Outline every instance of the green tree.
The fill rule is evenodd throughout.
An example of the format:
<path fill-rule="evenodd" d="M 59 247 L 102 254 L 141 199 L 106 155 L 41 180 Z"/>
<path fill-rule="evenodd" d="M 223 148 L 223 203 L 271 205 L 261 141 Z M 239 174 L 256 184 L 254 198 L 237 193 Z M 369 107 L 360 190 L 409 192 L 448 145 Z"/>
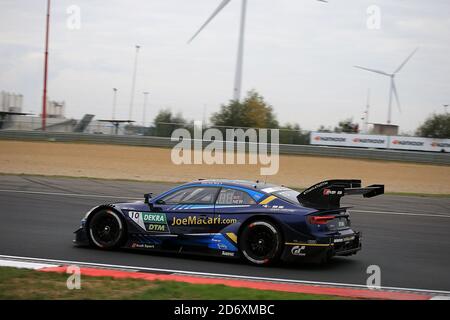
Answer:
<path fill-rule="evenodd" d="M 332 127 L 328 127 L 328 128 L 323 125 L 319 125 L 321 126 L 317 129 L 318 132 L 322 132 L 329 133 L 333 132 L 331 128 Z"/>
<path fill-rule="evenodd" d="M 172 133 L 175 129 L 185 127 L 187 123 L 183 117 L 181 113 L 174 115 L 170 109 L 164 109 L 160 110 L 154 120 L 154 126 L 149 134 L 152 134 L 156 136 L 165 137 L 170 137 Z"/>
<path fill-rule="evenodd" d="M 289 124 L 289 123 L 279 128 L 281 129 L 280 130 L 280 135 L 279 139 L 281 144 L 293 144 L 304 145 L 309 144 L 309 132 L 305 132 L 301 130 L 300 126 L 297 124 Z"/>
<path fill-rule="evenodd" d="M 222 105 L 220 111 L 212 115 L 211 122 L 216 126 L 242 127 L 265 128 L 278 128 L 278 122 L 273 111 L 273 107 L 265 101 L 263 97 L 255 91 L 250 91 L 242 102 L 236 101 L 230 101 L 227 105 Z"/>
<path fill-rule="evenodd" d="M 341 133 L 358 133 L 359 131 L 359 126 L 357 123 L 353 123 L 353 119 L 349 118 L 339 122 L 338 127 L 335 127 L 334 132 Z"/>
<path fill-rule="evenodd" d="M 446 113 L 442 114 L 434 114 L 427 119 L 425 121 L 417 130 L 416 134 L 423 137 L 434 138 L 441 138 L 443 139 L 450 138 L 450 114 Z"/>

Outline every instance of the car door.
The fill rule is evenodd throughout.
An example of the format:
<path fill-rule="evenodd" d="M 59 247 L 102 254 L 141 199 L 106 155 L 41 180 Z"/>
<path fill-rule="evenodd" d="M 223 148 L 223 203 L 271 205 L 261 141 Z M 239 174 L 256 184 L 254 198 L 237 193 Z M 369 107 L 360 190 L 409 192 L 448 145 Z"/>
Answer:
<path fill-rule="evenodd" d="M 170 234 L 186 237 L 194 236 L 197 234 L 205 234 L 210 233 L 214 219 L 214 203 L 217 197 L 219 191 L 219 187 L 199 186 L 194 187 L 187 187 L 178 189 L 156 200 L 153 205 L 153 211 L 158 212 L 164 215 L 162 219 L 166 221 L 167 228 L 166 232 Z"/>
<path fill-rule="evenodd" d="M 256 191 L 248 192 L 245 189 L 231 186 L 221 188 L 216 201 L 215 208 L 215 215 L 214 219 L 213 232 L 219 232 L 231 225 L 238 224 L 243 221 L 254 212 L 254 209 L 257 204 L 256 199 L 259 199 L 264 195 Z"/>

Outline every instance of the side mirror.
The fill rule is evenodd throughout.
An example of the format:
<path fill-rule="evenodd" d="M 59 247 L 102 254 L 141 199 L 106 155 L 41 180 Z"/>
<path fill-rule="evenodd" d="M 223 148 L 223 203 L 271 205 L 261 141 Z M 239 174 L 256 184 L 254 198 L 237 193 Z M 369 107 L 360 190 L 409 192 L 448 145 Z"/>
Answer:
<path fill-rule="evenodd" d="M 152 198 L 152 193 L 146 193 L 148 194 L 144 194 L 144 203 L 145 203 L 149 206 L 150 210 L 153 210 L 154 206 L 153 207 L 153 203 L 150 202 L 151 196 Z"/>
<path fill-rule="evenodd" d="M 146 193 L 148 194 L 144 194 L 144 202 L 147 204 L 151 203 L 150 202 L 151 197 L 152 199 L 152 193 Z"/>

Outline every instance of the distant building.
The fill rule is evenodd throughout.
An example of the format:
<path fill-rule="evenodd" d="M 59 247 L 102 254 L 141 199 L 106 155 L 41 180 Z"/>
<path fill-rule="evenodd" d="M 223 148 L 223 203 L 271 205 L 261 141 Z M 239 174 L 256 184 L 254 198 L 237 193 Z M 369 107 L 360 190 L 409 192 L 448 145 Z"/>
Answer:
<path fill-rule="evenodd" d="M 12 93 L 4 91 L 0 91 L 0 111 L 7 112 L 13 112 L 22 113 L 23 107 L 23 95 L 21 94 Z M 47 118 L 51 118 L 64 119 L 65 117 L 65 110 L 66 108 L 64 100 L 63 102 L 48 100 L 47 103 Z"/>
<path fill-rule="evenodd" d="M 22 112 L 23 106 L 23 95 L 21 94 L 11 93 L 3 91 L 1 92 L 0 93 L 0 111 L 7 112 L 15 112 L 19 113 Z"/>
<path fill-rule="evenodd" d="M 381 135 L 385 135 L 394 136 L 398 135 L 399 130 L 399 126 L 398 125 L 384 124 L 377 123 L 373 123 L 373 125 L 372 134 Z"/>
<path fill-rule="evenodd" d="M 56 118 L 61 119 L 65 118 L 65 102 L 63 101 L 61 102 L 48 100 L 47 103 L 47 108 L 46 112 L 47 114 L 47 118 Z"/>

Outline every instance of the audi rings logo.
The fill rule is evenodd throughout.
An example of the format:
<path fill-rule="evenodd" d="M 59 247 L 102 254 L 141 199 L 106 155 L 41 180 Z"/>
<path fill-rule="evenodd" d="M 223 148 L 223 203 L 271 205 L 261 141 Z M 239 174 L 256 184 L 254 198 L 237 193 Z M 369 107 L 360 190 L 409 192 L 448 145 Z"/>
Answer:
<path fill-rule="evenodd" d="M 307 254 L 304 252 L 306 247 L 304 246 L 295 246 L 293 247 L 292 247 L 291 251 L 292 255 L 297 256 L 304 256 Z"/>

